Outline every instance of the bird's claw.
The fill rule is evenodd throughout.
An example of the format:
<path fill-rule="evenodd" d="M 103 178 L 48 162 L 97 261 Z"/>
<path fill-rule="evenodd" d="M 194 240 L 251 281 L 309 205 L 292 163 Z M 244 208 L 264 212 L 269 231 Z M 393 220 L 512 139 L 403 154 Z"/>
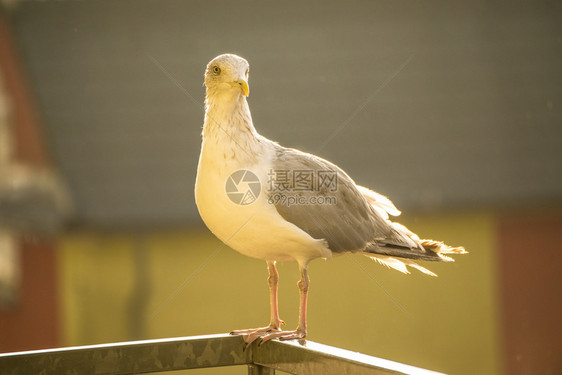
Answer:
<path fill-rule="evenodd" d="M 244 351 L 246 349 L 253 343 L 257 340 L 276 332 L 281 332 L 279 325 L 285 325 L 284 321 L 279 320 L 278 324 L 271 323 L 269 326 L 260 328 L 240 330 L 235 330 L 229 333 L 232 335 L 241 335 L 243 339 L 245 343 Z"/>
<path fill-rule="evenodd" d="M 240 330 L 234 330 L 229 333 L 232 335 L 241 335 L 243 336 L 257 334 L 264 334 L 276 331 L 281 331 L 280 326 L 287 324 L 282 320 L 278 319 L 271 322 L 268 326 L 259 328 L 246 329 Z"/>
<path fill-rule="evenodd" d="M 281 330 L 277 327 L 273 326 L 269 326 L 260 328 L 251 329 L 239 330 L 235 330 L 231 332 L 230 331 L 230 335 L 234 335 L 247 336 L 257 334 L 264 334 L 277 330 Z"/>
<path fill-rule="evenodd" d="M 283 341 L 290 340 L 303 340 L 306 336 L 306 331 L 298 329 L 293 331 L 283 331 L 278 328 L 268 327 L 263 328 L 248 330 L 240 330 L 231 332 L 231 334 L 238 335 L 242 336 L 245 344 L 244 350 L 251 346 L 254 342 L 258 342 L 258 347 L 269 341 L 274 339 L 278 339 Z"/>
<path fill-rule="evenodd" d="M 272 332 L 265 335 L 261 336 L 261 340 L 259 344 L 260 346 L 266 342 L 274 339 L 278 339 L 282 341 L 291 340 L 303 340 L 306 336 L 306 331 L 299 329 L 292 331 L 282 331 Z"/>

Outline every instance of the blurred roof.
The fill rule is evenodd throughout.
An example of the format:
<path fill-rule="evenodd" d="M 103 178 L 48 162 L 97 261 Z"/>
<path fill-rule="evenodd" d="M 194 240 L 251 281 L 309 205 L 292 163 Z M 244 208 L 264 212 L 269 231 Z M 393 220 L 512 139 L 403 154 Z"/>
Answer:
<path fill-rule="evenodd" d="M 483 2 L 295 2 L 196 2 L 135 0 L 82 2 L 21 2 L 12 12 L 12 19 L 25 63 L 39 103 L 51 151 L 71 189 L 80 223 L 109 226 L 174 224 L 199 221 L 193 194 L 203 118 L 203 71 L 207 62 L 220 53 L 233 52 L 245 57 L 251 64 L 249 101 L 256 127 L 262 134 L 283 144 L 317 154 L 341 166 L 358 182 L 390 197 L 400 209 L 438 209 L 561 199 L 562 186 L 561 31 L 560 6 L 552 1 L 494 4 Z"/>

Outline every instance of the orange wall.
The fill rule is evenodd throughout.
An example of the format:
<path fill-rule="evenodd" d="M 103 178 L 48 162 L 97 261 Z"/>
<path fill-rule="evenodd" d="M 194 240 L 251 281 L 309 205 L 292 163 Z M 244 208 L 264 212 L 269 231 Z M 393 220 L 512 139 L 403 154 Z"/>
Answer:
<path fill-rule="evenodd" d="M 502 215 L 498 226 L 500 278 L 503 340 L 503 351 L 506 370 L 508 374 L 562 374 L 562 357 L 560 353 L 562 346 L 562 301 L 561 297 L 562 285 L 562 212 L 514 212 Z"/>
<path fill-rule="evenodd" d="M 10 351 L 43 348 L 61 345 L 58 339 L 60 330 L 58 322 L 59 316 L 58 306 L 57 263 L 55 245 L 50 241 L 43 241 L 36 239 L 27 240 L 17 237 L 21 253 L 22 280 L 19 292 L 19 300 L 14 308 L 0 308 L 0 351 Z M 28 167 L 47 167 L 50 162 L 41 134 L 38 118 L 13 39 L 7 12 L 0 10 L 0 78 L 7 94 L 7 106 L 10 110 L 8 120 L 14 143 L 14 153 L 12 162 L 19 162 Z"/>
<path fill-rule="evenodd" d="M 33 242 L 20 240 L 21 252 L 22 280 L 19 292 L 19 297 L 15 306 L 6 310 L 0 308 L 0 352 L 6 352 L 37 349 L 55 347 L 60 345 L 59 337 L 60 329 L 59 322 L 58 273 L 57 267 L 58 263 L 55 247 L 51 243 L 45 242 Z"/>

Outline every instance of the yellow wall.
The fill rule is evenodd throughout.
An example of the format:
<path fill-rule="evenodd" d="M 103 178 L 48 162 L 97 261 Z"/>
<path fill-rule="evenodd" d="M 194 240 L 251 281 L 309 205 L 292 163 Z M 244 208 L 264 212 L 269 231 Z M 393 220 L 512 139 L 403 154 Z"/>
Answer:
<path fill-rule="evenodd" d="M 315 341 L 439 371 L 458 374 L 499 374 L 499 348 L 495 278 L 494 217 L 486 213 L 460 213 L 444 215 L 404 217 L 400 220 L 423 237 L 443 240 L 453 245 L 463 245 L 470 251 L 470 255 L 456 256 L 457 262 L 450 264 L 424 264 L 440 276 L 436 279 L 419 273 L 403 275 L 360 255 L 346 255 L 327 261 L 317 260 L 310 265 L 311 284 L 309 306 L 309 339 Z M 71 233 L 62 239 L 60 249 L 63 324 L 65 345 L 77 345 L 128 340 L 208 334 L 266 325 L 269 315 L 265 262 L 245 257 L 224 246 L 204 229 L 144 234 L 104 234 L 88 232 Z M 298 305 L 297 264 L 280 264 L 280 313 L 290 329 L 296 325 Z M 245 374 L 246 368 L 194 370 L 188 374 Z"/>

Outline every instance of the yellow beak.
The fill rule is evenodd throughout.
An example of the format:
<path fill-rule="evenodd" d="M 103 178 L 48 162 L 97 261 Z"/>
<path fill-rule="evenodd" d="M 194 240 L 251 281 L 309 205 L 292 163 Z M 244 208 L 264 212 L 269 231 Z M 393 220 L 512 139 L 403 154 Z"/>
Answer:
<path fill-rule="evenodd" d="M 244 79 L 240 79 L 234 82 L 240 89 L 243 96 L 249 96 L 249 87 L 247 82 Z"/>

